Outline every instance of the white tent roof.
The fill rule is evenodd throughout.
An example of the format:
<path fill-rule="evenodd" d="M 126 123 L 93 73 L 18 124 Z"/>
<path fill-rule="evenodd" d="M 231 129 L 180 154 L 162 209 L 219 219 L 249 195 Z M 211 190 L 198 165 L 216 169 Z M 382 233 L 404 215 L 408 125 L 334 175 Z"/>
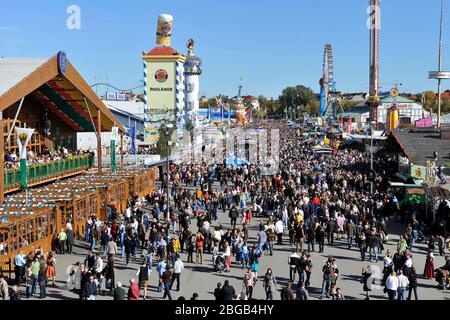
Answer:
<path fill-rule="evenodd" d="M 39 67 L 49 59 L 33 58 L 27 58 L 5 57 L 0 57 L 0 96 L 1 96 L 8 91 L 18 83 Z"/>
<path fill-rule="evenodd" d="M 106 100 L 102 100 L 105 105 L 111 110 L 115 110 L 121 113 L 127 113 L 139 118 L 143 119 L 144 103 L 139 101 L 126 101 Z"/>

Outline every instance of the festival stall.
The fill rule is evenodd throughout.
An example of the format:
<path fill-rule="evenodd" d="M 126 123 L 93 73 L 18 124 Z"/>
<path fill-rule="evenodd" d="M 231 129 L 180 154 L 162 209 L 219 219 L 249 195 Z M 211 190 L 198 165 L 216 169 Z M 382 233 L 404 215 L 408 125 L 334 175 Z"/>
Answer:
<path fill-rule="evenodd" d="M 45 252 L 51 250 L 51 245 L 53 236 L 56 232 L 56 213 L 54 205 L 26 206 L 11 206 L 1 205 L 0 210 L 0 272 L 7 273 L 12 273 L 14 270 L 14 256 L 23 250 L 26 255 L 30 251 L 40 247 Z"/>
<path fill-rule="evenodd" d="M 52 184 L 42 188 L 31 190 L 28 195 L 28 201 L 25 193 L 17 194 L 6 199 L 5 204 L 14 206 L 19 205 L 25 205 L 38 206 L 44 204 L 55 204 L 58 211 L 58 216 L 56 228 L 58 232 L 61 228 L 65 228 L 68 221 L 72 223 L 73 230 L 76 236 L 84 238 L 86 221 L 89 216 L 94 215 L 99 216 L 100 210 L 99 191 L 93 188 L 62 187 L 57 184 Z"/>
<path fill-rule="evenodd" d="M 129 192 L 128 191 L 128 184 L 126 180 L 115 177 L 101 176 L 102 177 L 85 175 L 77 177 L 58 183 L 60 186 L 85 188 L 94 187 L 98 189 L 100 197 L 100 213 L 99 218 L 104 221 L 107 217 L 108 206 L 117 204 L 117 210 L 122 212 L 126 209 Z"/>
<path fill-rule="evenodd" d="M 103 173 L 103 178 L 115 178 L 126 179 L 128 182 L 128 191 L 131 196 L 136 194 L 140 197 L 145 197 L 150 193 L 155 190 L 155 185 L 157 177 L 157 168 L 148 169 L 138 168 L 128 168 L 126 169 L 118 170 L 115 172 L 108 171 Z"/>

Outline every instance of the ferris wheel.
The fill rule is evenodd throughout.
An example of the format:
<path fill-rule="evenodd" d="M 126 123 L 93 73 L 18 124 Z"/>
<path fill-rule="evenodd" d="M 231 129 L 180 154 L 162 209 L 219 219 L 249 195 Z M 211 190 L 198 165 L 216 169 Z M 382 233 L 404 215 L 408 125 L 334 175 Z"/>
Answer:
<path fill-rule="evenodd" d="M 332 104 L 332 92 L 334 92 L 334 73 L 333 56 L 333 52 L 331 44 L 326 44 L 324 49 L 323 68 L 323 80 L 324 94 L 324 98 L 325 116 L 333 116 L 334 114 Z"/>
<path fill-rule="evenodd" d="M 333 50 L 331 44 L 326 44 L 324 49 L 323 64 L 323 76 L 320 83 L 322 87 L 322 95 L 321 100 L 322 108 L 321 113 L 323 116 L 335 118 L 337 109 L 341 109 L 338 96 L 336 93 L 334 77 L 334 73 Z"/>

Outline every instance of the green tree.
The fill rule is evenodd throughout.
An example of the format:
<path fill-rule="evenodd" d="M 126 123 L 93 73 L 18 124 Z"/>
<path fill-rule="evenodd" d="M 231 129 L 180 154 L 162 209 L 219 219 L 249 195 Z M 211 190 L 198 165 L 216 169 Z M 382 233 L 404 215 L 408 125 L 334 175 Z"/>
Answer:
<path fill-rule="evenodd" d="M 168 131 L 168 135 L 166 135 L 165 129 L 160 129 L 159 132 L 159 138 L 157 142 L 156 147 L 158 154 L 163 158 L 167 156 L 169 152 L 167 144 L 168 140 L 172 140 L 172 136 L 174 131 L 175 131 L 175 128 L 170 128 Z"/>
<path fill-rule="evenodd" d="M 352 110 L 355 106 L 359 104 L 359 102 L 346 100 L 342 100 L 341 102 L 340 100 L 340 104 L 343 109 L 343 110 L 347 112 Z"/>
<path fill-rule="evenodd" d="M 302 85 L 299 85 L 295 87 L 288 87 L 283 89 L 282 93 L 279 97 L 279 100 L 282 107 L 286 109 L 289 106 L 301 106 L 305 107 L 307 105 L 311 102 L 317 100 L 317 96 L 311 88 L 306 87 Z"/>

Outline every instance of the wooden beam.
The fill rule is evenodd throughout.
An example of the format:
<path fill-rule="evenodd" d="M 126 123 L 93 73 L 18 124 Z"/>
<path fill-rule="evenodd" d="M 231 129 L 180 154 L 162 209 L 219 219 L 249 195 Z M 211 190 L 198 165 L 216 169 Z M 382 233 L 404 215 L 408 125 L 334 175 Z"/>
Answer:
<path fill-rule="evenodd" d="M 4 180 L 4 160 L 5 156 L 4 143 L 3 119 L 3 113 L 4 112 L 0 111 L 0 134 L 1 132 L 0 141 L 0 203 L 1 205 L 4 201 L 4 193 L 5 189 Z"/>
<path fill-rule="evenodd" d="M 101 123 L 101 111 L 99 107 L 97 117 L 98 137 L 97 146 L 98 173 L 98 177 L 102 175 L 101 158 L 102 160 L 101 147 L 101 134 L 102 130 Z"/>

